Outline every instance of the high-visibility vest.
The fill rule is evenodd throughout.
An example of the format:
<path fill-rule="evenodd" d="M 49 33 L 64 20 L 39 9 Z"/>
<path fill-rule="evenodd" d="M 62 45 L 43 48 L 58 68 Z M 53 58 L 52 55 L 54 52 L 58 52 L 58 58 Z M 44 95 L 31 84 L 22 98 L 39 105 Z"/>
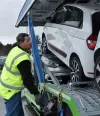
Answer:
<path fill-rule="evenodd" d="M 5 64 L 2 71 L 0 79 L 0 96 L 1 96 L 6 99 L 10 99 L 13 95 L 21 91 L 24 87 L 24 86 L 23 82 L 22 77 L 17 67 L 17 65 L 21 62 L 25 60 L 29 60 L 30 62 L 30 55 L 26 52 L 18 47 L 14 47 L 10 52 L 8 55 L 7 60 L 6 58 Z"/>

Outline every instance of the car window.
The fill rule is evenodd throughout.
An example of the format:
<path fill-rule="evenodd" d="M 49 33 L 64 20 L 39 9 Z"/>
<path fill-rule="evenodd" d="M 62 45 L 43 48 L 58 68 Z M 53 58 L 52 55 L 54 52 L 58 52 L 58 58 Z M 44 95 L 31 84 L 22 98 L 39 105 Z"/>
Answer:
<path fill-rule="evenodd" d="M 64 22 L 65 18 L 65 13 L 66 13 L 64 8 L 61 8 L 60 10 L 56 12 L 56 13 L 51 20 L 52 23 L 61 24 Z"/>
<path fill-rule="evenodd" d="M 66 24 L 65 25 L 79 28 L 82 27 L 83 19 L 83 11 L 82 10 L 75 7 L 68 6 L 64 7 L 67 9 L 64 23 L 62 24 Z"/>

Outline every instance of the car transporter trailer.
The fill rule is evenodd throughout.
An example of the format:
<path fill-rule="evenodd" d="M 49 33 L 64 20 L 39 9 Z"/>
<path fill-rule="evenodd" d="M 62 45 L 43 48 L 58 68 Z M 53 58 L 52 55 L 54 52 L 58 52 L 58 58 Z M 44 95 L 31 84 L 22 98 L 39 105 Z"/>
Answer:
<path fill-rule="evenodd" d="M 42 97 L 41 106 L 38 106 L 35 102 L 35 100 L 34 95 L 30 94 L 30 92 L 29 91 L 25 92 L 25 96 L 27 100 L 29 103 L 30 104 L 26 106 L 27 108 L 25 109 L 30 109 L 30 105 L 32 107 L 30 111 L 35 110 L 38 115 L 43 116 L 86 116 L 100 116 L 100 95 L 98 91 L 96 90 L 95 85 L 93 81 L 87 82 L 77 82 L 71 83 L 69 80 L 70 71 L 69 68 L 65 67 L 55 56 L 51 54 L 43 55 L 39 55 L 39 54 L 35 37 L 33 22 L 33 18 L 31 16 L 32 11 L 31 13 L 27 8 L 28 12 L 26 13 L 27 15 L 27 17 L 23 18 L 23 21 L 21 20 L 18 22 L 22 21 L 24 26 L 24 20 L 25 18 L 29 19 L 27 20 L 29 28 L 30 36 L 32 40 L 32 52 L 34 60 L 34 73 L 35 83 L 38 88 L 38 89 L 40 92 Z"/>

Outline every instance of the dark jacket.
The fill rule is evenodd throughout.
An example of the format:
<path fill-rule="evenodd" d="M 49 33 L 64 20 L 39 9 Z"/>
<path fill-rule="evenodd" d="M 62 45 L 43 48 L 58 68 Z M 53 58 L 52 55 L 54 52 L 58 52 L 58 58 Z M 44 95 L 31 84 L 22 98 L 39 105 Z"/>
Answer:
<path fill-rule="evenodd" d="M 23 82 L 25 86 L 30 92 L 31 94 L 35 94 L 34 95 L 39 93 L 39 92 L 35 85 L 34 84 L 34 77 L 32 76 L 31 69 L 31 62 L 29 60 L 25 60 L 21 62 L 17 65 L 17 67 L 19 70 L 22 76 Z M 19 48 L 23 50 L 23 49 L 18 46 Z"/>

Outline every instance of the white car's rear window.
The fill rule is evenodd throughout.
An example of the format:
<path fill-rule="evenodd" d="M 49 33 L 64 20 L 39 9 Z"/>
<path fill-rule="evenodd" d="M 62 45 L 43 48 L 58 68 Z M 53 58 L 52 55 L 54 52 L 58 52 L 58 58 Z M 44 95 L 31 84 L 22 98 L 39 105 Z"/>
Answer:
<path fill-rule="evenodd" d="M 100 12 L 95 12 L 92 16 L 92 23 L 93 31 L 93 35 L 99 36 L 98 35 L 98 34 L 100 30 Z"/>

